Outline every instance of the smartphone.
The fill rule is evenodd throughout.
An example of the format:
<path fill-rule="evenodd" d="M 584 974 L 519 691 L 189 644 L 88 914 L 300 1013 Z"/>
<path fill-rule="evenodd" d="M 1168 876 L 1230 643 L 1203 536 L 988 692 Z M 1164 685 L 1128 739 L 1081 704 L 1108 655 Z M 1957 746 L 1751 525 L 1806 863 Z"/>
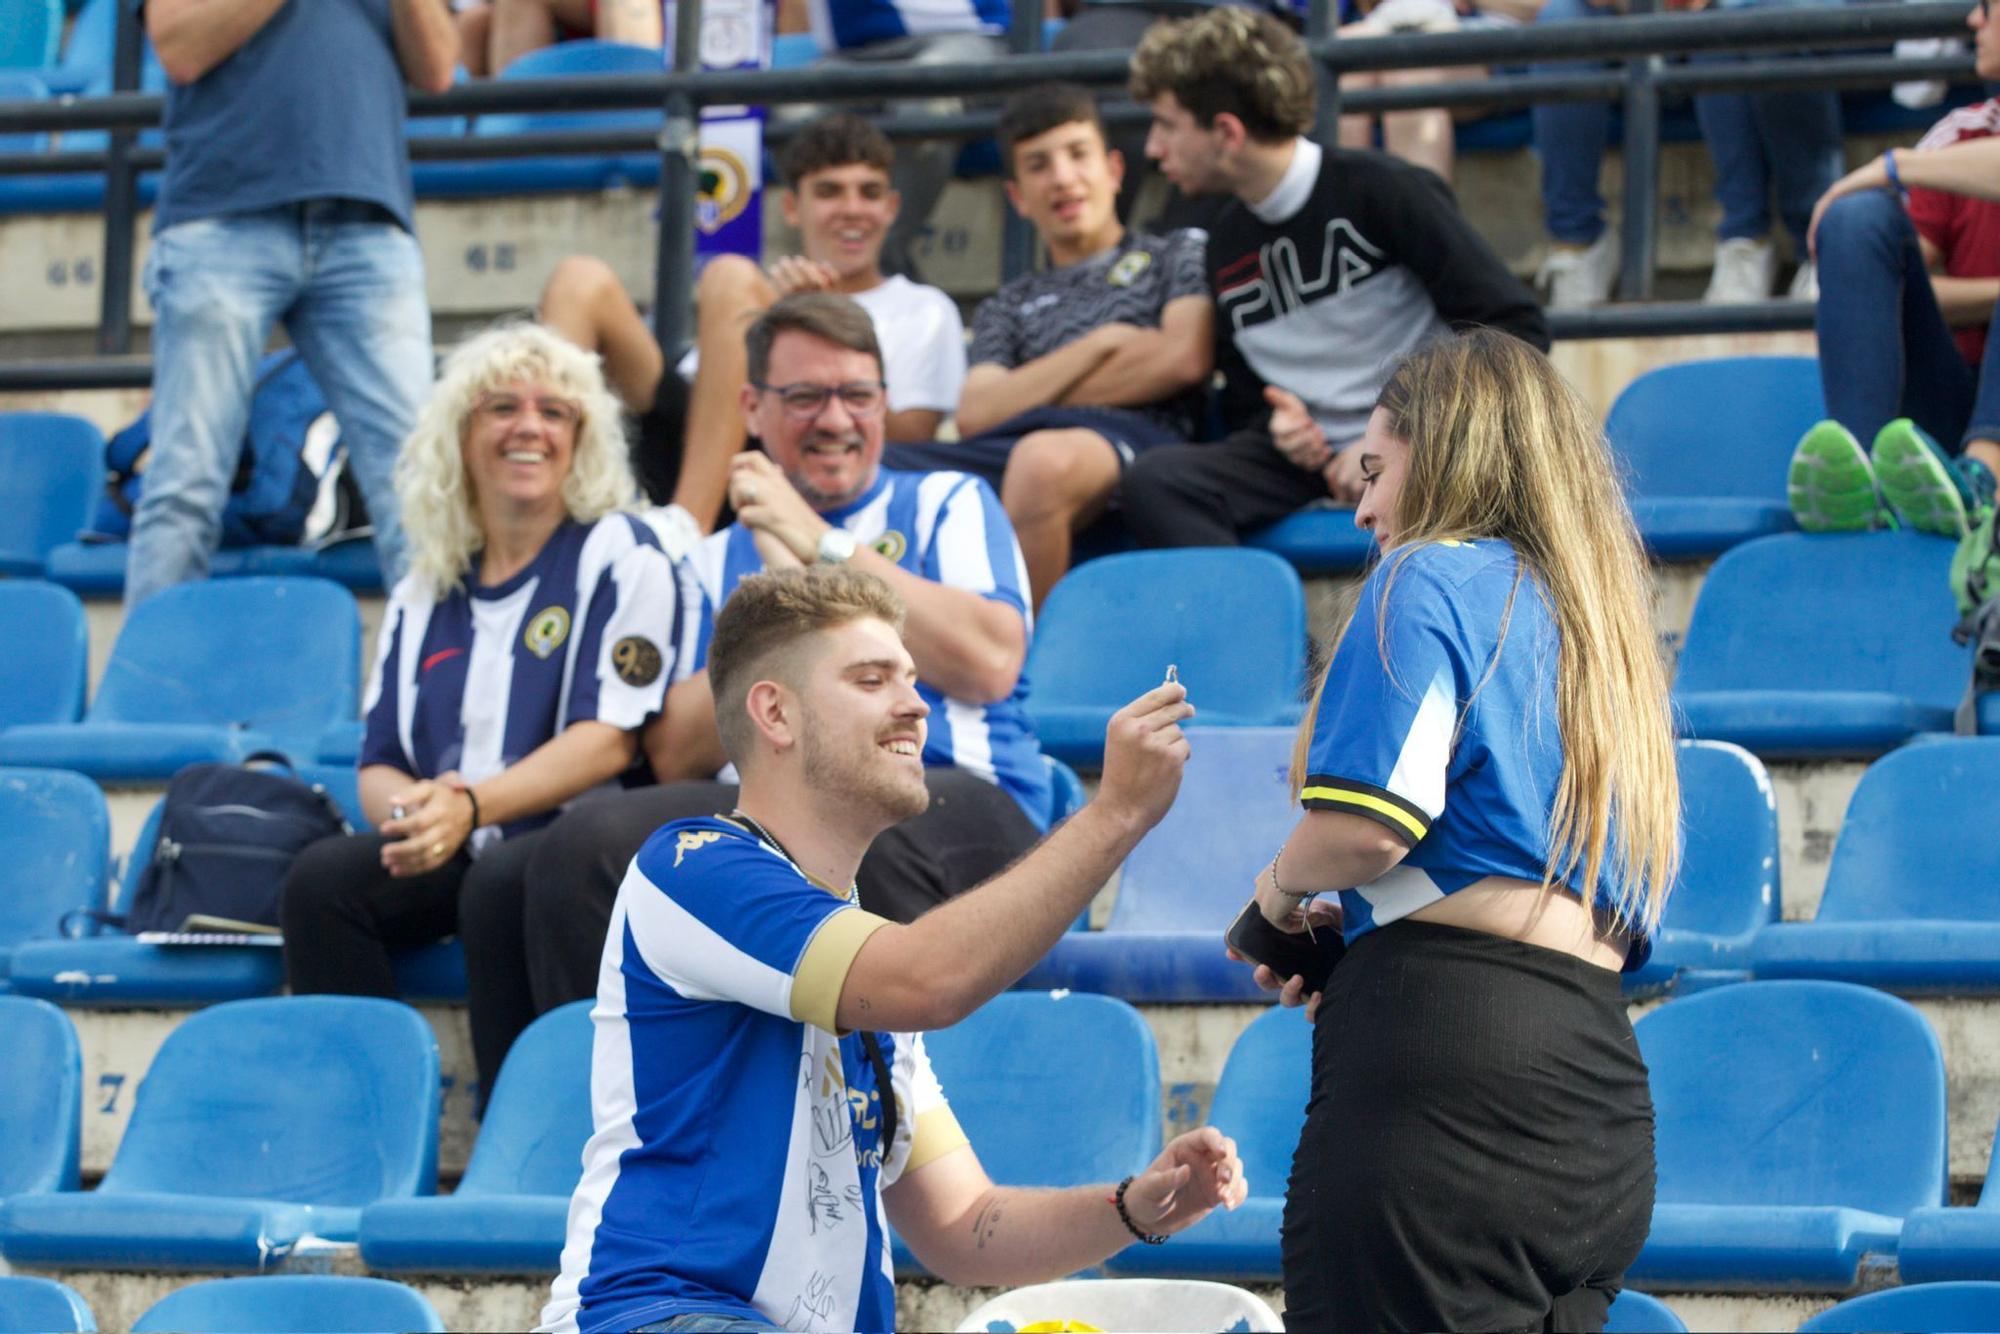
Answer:
<path fill-rule="evenodd" d="M 1303 976 L 1305 995 L 1323 991 L 1335 966 L 1345 952 L 1344 938 L 1337 928 L 1327 926 L 1311 934 L 1284 932 L 1269 922 L 1253 899 L 1225 933 L 1226 944 L 1243 958 L 1268 967 L 1282 979 Z"/>

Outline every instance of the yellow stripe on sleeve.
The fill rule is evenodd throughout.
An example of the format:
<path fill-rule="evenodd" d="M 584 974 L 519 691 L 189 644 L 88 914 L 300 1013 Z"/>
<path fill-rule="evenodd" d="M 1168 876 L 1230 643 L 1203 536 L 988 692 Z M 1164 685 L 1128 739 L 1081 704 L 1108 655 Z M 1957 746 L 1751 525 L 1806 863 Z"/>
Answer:
<path fill-rule="evenodd" d="M 915 1121 L 911 1149 L 902 1170 L 903 1177 L 959 1148 L 969 1146 L 969 1140 L 948 1105 L 938 1105 L 920 1113 Z"/>
<path fill-rule="evenodd" d="M 838 1036 L 837 1003 L 849 969 L 863 944 L 875 931 L 890 924 L 887 919 L 857 908 L 848 908 L 831 914 L 812 936 L 793 974 L 790 1009 L 793 1018 Z"/>
<path fill-rule="evenodd" d="M 1373 795 L 1346 789 L 1321 786 L 1311 786 L 1303 789 L 1300 795 L 1301 802 L 1322 801 L 1354 805 L 1388 818 L 1408 833 L 1413 840 L 1421 840 L 1427 832 L 1427 826 L 1398 805 Z"/>

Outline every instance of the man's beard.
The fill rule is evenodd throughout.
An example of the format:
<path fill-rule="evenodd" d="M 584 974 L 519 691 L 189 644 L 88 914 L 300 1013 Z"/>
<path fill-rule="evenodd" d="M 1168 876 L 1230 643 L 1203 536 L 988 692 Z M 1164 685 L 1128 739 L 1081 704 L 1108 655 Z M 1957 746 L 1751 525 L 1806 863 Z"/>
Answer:
<path fill-rule="evenodd" d="M 902 776 L 826 744 L 818 727 L 808 724 L 801 737 L 804 775 L 814 792 L 874 815 L 884 829 L 923 813 L 930 803 L 930 794 L 920 775 Z"/>

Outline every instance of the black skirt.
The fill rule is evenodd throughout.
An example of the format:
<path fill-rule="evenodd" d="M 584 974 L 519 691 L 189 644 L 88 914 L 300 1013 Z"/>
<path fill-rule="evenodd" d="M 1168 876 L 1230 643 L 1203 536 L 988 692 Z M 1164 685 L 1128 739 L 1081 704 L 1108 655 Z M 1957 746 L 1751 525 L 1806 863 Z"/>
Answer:
<path fill-rule="evenodd" d="M 1288 1330 L 1597 1330 L 1647 1235 L 1654 1196 L 1653 1116 L 1647 1077 L 1614 973 L 1559 952 L 1458 928 L 1402 921 L 1360 936 L 1336 969 L 1317 1017 L 1310 1103 L 1288 1189 L 1282 1248 Z"/>

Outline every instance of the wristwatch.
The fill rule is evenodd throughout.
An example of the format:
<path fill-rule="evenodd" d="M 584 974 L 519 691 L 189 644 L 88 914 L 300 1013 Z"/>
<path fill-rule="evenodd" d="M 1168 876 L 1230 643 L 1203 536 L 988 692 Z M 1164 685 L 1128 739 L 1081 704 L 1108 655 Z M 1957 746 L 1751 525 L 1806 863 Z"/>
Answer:
<path fill-rule="evenodd" d="M 858 548 L 858 542 L 854 535 L 841 527 L 834 526 L 828 528 L 820 537 L 817 549 L 817 562 L 822 565 L 837 565 L 847 562 L 855 553 Z"/>

